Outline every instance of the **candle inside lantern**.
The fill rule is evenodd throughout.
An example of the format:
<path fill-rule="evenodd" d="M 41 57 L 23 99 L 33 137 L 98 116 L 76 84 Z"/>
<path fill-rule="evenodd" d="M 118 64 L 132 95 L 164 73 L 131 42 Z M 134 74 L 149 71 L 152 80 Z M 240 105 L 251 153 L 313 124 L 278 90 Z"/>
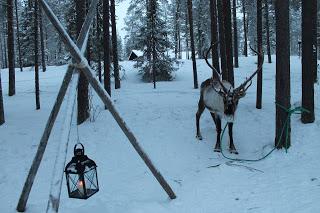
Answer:
<path fill-rule="evenodd" d="M 79 180 L 77 186 L 77 187 L 81 194 L 84 194 L 83 181 L 81 180 Z"/>

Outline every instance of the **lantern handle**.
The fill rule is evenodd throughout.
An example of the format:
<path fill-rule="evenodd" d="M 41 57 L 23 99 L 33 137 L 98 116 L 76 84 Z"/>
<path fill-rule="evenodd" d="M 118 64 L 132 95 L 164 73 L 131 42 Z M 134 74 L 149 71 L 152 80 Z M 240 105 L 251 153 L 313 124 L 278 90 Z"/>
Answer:
<path fill-rule="evenodd" d="M 78 142 L 79 143 L 75 144 L 74 149 L 74 155 L 76 155 L 77 146 L 79 145 L 83 148 L 80 148 L 83 150 L 82 153 L 84 156 L 84 147 L 82 143 Z"/>

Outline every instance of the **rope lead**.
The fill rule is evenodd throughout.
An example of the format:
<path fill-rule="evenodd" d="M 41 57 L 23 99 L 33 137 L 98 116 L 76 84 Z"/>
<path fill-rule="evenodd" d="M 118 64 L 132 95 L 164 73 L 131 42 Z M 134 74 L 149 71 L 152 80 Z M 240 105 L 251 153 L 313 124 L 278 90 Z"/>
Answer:
<path fill-rule="evenodd" d="M 246 159 L 232 158 L 227 156 L 223 153 L 223 149 L 221 149 L 221 153 L 223 157 L 229 160 L 247 162 L 255 162 L 260 161 L 266 158 L 280 145 L 281 139 L 285 130 L 286 130 L 285 148 L 287 154 L 288 144 L 289 127 L 288 123 L 290 119 L 292 114 L 300 114 L 303 112 L 311 113 L 310 112 L 310 111 L 300 106 L 298 107 L 291 108 L 287 108 L 280 104 L 276 103 L 275 104 L 284 110 L 288 113 L 288 115 L 281 131 L 281 133 L 276 145 L 273 149 L 264 156 L 260 158 L 256 159 Z M 225 126 L 223 129 L 222 134 L 220 138 L 221 141 L 223 141 L 223 137 L 228 124 L 227 122 Z"/>

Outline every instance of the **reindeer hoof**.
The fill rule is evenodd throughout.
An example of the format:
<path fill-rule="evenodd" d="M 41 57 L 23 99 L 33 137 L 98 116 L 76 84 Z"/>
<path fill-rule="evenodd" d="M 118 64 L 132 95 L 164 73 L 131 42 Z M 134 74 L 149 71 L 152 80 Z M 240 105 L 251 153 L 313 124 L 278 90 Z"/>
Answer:
<path fill-rule="evenodd" d="M 221 148 L 214 148 L 214 152 L 221 152 Z"/>
<path fill-rule="evenodd" d="M 238 155 L 239 154 L 236 149 L 229 149 L 229 151 L 231 154 L 235 154 Z"/>
<path fill-rule="evenodd" d="M 196 137 L 198 140 L 202 140 L 203 139 L 201 135 L 197 135 Z"/>

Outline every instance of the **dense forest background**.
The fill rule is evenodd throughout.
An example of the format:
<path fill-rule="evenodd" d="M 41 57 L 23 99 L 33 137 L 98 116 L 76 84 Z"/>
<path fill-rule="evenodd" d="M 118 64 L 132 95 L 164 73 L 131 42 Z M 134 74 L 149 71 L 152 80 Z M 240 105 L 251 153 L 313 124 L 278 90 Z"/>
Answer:
<path fill-rule="evenodd" d="M 169 52 L 173 51 L 175 58 L 183 58 L 182 53 L 187 58 L 191 57 L 190 53 L 186 50 L 190 50 L 190 42 L 188 24 L 187 1 L 179 0 L 171 1 L 163 0 L 157 2 L 158 11 L 157 15 L 160 33 L 164 38 L 161 51 Z M 21 57 L 23 66 L 32 66 L 34 63 L 33 50 L 34 48 L 33 17 L 34 0 L 15 0 L 17 8 L 14 13 L 15 49 L 15 59 L 16 67 L 19 67 L 19 57 Z M 132 0 L 129 8 L 127 12 L 126 23 L 126 35 L 124 40 L 118 35 L 118 48 L 119 60 L 126 60 L 133 49 L 142 50 L 145 46 L 141 43 L 145 42 L 148 36 L 145 24 L 147 21 L 146 1 L 142 1 Z M 204 58 L 204 52 L 209 48 L 211 39 L 210 8 L 210 4 L 204 1 L 196 0 L 193 3 L 193 13 L 194 33 L 196 53 L 197 58 Z M 244 54 L 244 27 L 248 26 L 247 33 L 248 44 L 256 45 L 256 1 L 236 0 L 236 16 L 238 36 L 239 51 L 239 55 Z M 47 65 L 60 65 L 65 63 L 69 58 L 68 54 L 54 29 L 51 25 L 46 16 L 42 15 L 41 24 L 42 28 L 40 33 L 43 35 L 40 41 L 44 47 L 44 58 Z M 299 42 L 301 38 L 301 4 L 299 0 L 292 0 L 290 3 L 290 51 L 291 55 L 299 55 Z M 75 35 L 75 1 L 66 0 L 52 0 L 48 2 L 61 22 L 66 26 L 71 35 Z M 0 57 L 2 69 L 8 67 L 6 46 L 7 42 L 7 21 L 6 2 L 2 1 L 0 5 Z M 270 44 L 271 54 L 275 54 L 275 14 L 274 5 L 272 0 L 265 0 L 269 7 L 268 14 L 263 9 L 263 25 L 265 26 L 267 16 L 270 27 Z M 100 26 L 96 21 L 91 31 L 90 48 L 92 60 L 98 61 L 98 56 L 97 52 L 101 52 L 102 36 L 97 37 L 96 28 Z M 267 39 L 263 39 L 265 52 L 267 47 L 266 42 Z M 266 37 L 266 28 L 263 27 L 263 36 Z M 243 12 L 246 16 L 246 22 L 244 25 Z M 102 22 L 102 11 L 100 11 L 100 22 Z M 319 5 L 316 11 L 320 12 Z"/>

